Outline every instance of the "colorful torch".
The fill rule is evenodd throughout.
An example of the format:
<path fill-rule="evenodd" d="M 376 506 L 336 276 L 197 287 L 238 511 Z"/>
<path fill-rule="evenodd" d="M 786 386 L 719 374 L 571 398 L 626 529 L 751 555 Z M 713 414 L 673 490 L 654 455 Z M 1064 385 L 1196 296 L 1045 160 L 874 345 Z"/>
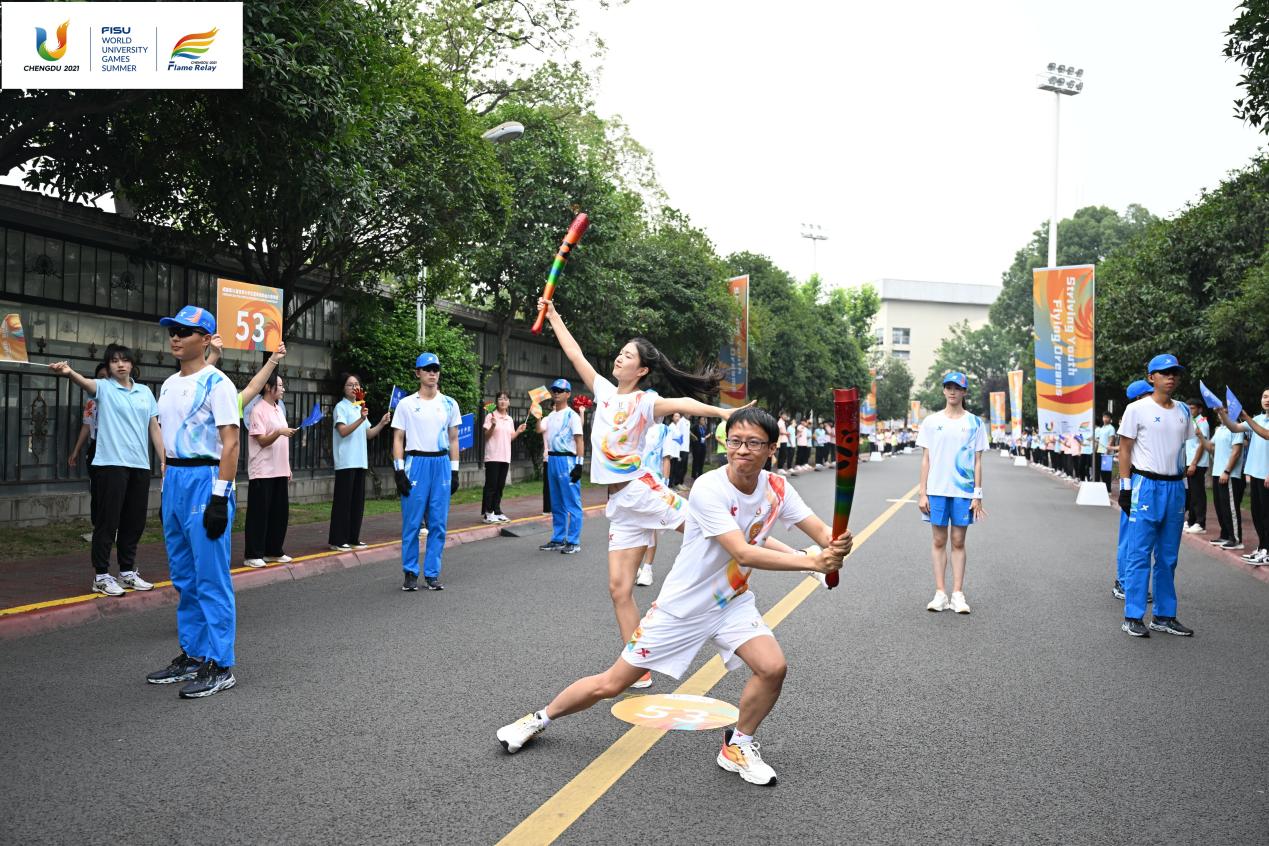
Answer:
<path fill-rule="evenodd" d="M 836 436 L 836 476 L 832 534 L 835 539 L 847 530 L 854 494 L 858 463 L 859 431 L 859 402 L 857 388 L 834 389 L 835 430 Z M 835 571 L 826 575 L 826 587 L 831 589 L 839 583 L 839 572 Z"/>
<path fill-rule="evenodd" d="M 570 252 L 577 244 L 588 227 L 589 221 L 587 214 L 579 213 L 572 222 L 556 255 L 548 275 L 548 279 L 544 289 L 543 296 L 548 302 L 552 299 L 556 283 Z M 542 307 L 539 312 L 531 330 L 533 334 L 540 334 L 544 324 L 546 312 L 546 308 Z"/>

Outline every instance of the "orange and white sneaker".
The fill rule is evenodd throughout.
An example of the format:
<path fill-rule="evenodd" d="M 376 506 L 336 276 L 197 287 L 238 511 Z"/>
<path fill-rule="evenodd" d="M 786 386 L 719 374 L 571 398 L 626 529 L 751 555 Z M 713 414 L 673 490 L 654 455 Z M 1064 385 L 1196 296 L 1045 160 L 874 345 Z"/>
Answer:
<path fill-rule="evenodd" d="M 757 741 L 749 741 L 738 744 L 732 744 L 731 739 L 734 733 L 732 729 L 726 729 L 723 743 L 716 762 L 724 770 L 737 773 L 747 782 L 759 785 L 774 785 L 777 781 L 776 771 L 762 760 Z"/>
<path fill-rule="evenodd" d="M 630 689 L 645 689 L 651 687 L 653 682 L 652 675 L 649 670 L 634 683 L 630 685 Z"/>

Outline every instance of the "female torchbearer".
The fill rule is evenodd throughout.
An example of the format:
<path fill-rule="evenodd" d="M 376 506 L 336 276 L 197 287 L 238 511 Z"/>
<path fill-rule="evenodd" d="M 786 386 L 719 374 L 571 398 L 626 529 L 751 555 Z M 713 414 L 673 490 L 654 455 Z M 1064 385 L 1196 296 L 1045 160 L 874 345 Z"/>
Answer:
<path fill-rule="evenodd" d="M 609 553 L 609 589 L 623 642 L 629 641 L 639 622 L 639 613 L 633 594 L 636 572 L 656 530 L 673 529 L 681 531 L 686 514 L 686 501 L 667 486 L 652 468 L 643 467 L 644 437 L 657 418 L 675 413 L 728 418 L 733 410 L 708 405 L 695 398 L 715 393 L 720 378 L 714 369 L 700 375 L 679 370 L 646 339 L 636 337 L 624 345 L 613 362 L 611 382 L 592 367 L 551 301 L 544 298 L 538 300 L 566 356 L 596 399 L 591 438 L 592 445 L 591 482 L 608 485 Z M 662 385 L 691 396 L 667 398 L 644 388 L 653 375 Z M 650 670 L 636 681 L 635 687 L 651 686 Z"/>

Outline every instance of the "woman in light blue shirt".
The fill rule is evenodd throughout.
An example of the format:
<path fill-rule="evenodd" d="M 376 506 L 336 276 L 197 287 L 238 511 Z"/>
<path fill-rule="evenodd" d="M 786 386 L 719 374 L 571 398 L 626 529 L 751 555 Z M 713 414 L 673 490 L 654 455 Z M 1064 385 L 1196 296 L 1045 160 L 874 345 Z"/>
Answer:
<path fill-rule="evenodd" d="M 1211 436 L 1212 447 L 1213 500 L 1220 529 L 1220 537 L 1210 543 L 1225 549 L 1240 550 L 1244 548 L 1242 540 L 1241 507 L 1245 489 L 1245 481 L 1242 477 L 1245 436 L 1243 432 L 1233 432 L 1221 422 Z"/>
<path fill-rule="evenodd" d="M 365 475 L 368 468 L 368 441 L 375 438 L 390 421 L 391 415 L 387 411 L 373 427 L 369 423 L 369 411 L 365 404 L 360 381 L 356 374 L 344 373 L 341 377 L 343 397 L 333 410 L 333 453 L 335 469 L 335 479 L 328 542 L 332 550 L 343 551 L 366 548 L 367 544 L 361 541 L 360 532 L 364 511 Z"/>
<path fill-rule="evenodd" d="M 123 596 L 126 588 L 143 591 L 151 590 L 153 585 L 142 578 L 136 568 L 136 550 L 146 522 L 151 476 L 150 443 L 160 460 L 160 475 L 165 469 L 165 453 L 159 428 L 157 404 L 150 389 L 134 380 L 137 374 L 131 350 L 125 346 L 111 343 L 105 351 L 104 362 L 108 368 L 109 378 L 90 380 L 77 373 L 64 361 L 49 365 L 52 372 L 67 376 L 96 400 L 98 418 L 96 448 L 92 461 L 97 473 L 96 492 L 98 502 L 93 534 L 91 558 L 95 574 L 92 591 L 108 596 Z M 120 575 L 117 580 L 108 573 L 111 545 L 116 545 Z"/>
<path fill-rule="evenodd" d="M 1238 421 L 1231 421 L 1224 407 L 1217 409 L 1221 422 L 1233 432 L 1241 432 L 1247 435 L 1246 458 L 1243 470 L 1247 487 L 1251 493 L 1251 515 L 1258 538 L 1258 548 L 1242 556 L 1245 561 L 1256 566 L 1269 565 L 1269 388 L 1265 388 L 1260 399 L 1262 413 L 1253 418 L 1244 409 Z"/>

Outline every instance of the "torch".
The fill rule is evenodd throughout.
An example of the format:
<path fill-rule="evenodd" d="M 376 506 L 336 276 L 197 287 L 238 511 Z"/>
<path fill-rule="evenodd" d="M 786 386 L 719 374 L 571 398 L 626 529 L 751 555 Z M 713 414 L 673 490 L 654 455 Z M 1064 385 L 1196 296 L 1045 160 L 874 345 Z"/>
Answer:
<path fill-rule="evenodd" d="M 548 301 L 552 299 L 556 283 L 570 252 L 577 244 L 588 227 L 589 221 L 587 214 L 579 213 L 574 219 L 563 240 L 551 266 L 542 297 Z M 545 306 L 540 309 L 531 331 L 534 334 L 540 334 L 544 325 L 546 310 Z"/>
<path fill-rule="evenodd" d="M 834 540 L 847 530 L 854 494 L 858 463 L 859 431 L 859 404 L 857 388 L 834 389 L 835 432 L 836 436 L 836 475 L 832 535 Z M 839 571 L 826 574 L 826 587 L 831 589 L 839 583 Z"/>

